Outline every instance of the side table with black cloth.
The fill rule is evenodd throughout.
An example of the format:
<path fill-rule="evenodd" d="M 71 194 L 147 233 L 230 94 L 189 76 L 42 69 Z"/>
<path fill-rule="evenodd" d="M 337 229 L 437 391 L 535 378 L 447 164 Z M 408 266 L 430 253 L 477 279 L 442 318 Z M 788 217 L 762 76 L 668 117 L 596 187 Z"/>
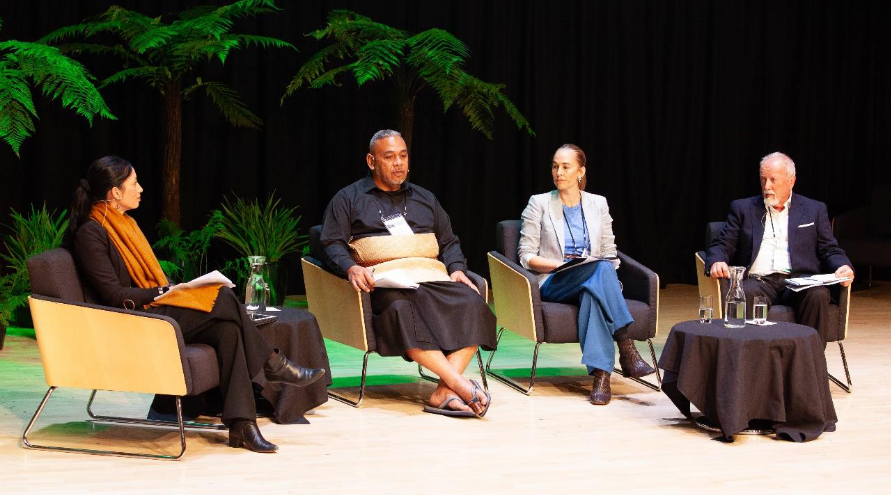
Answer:
<path fill-rule="evenodd" d="M 817 438 L 823 431 L 834 431 L 837 419 L 829 390 L 823 344 L 817 332 L 811 327 L 785 322 L 767 326 L 747 325 L 743 328 L 725 328 L 721 319 L 705 325 L 696 320 L 678 323 L 671 330 L 659 361 L 659 367 L 665 370 L 663 390 L 685 416 L 691 417 L 690 406 L 691 402 L 705 416 L 719 427 L 726 439 L 744 430 L 752 420 L 766 420 L 772 422 L 778 437 L 800 442 Z"/>
<path fill-rule="evenodd" d="M 260 395 L 272 406 L 271 417 L 275 422 L 283 424 L 306 423 L 304 413 L 328 401 L 327 387 L 331 384 L 331 372 L 323 337 L 315 317 L 307 311 L 293 308 L 282 308 L 281 312 L 267 312 L 278 317 L 275 322 L 257 327 L 270 346 L 279 349 L 290 360 L 311 368 L 325 368 L 326 374 L 323 378 L 308 386 L 302 387 L 268 383 L 262 373 L 252 380 L 262 388 Z M 214 414 L 219 407 L 219 390 L 215 389 L 199 396 L 187 397 L 182 400 L 185 417 L 193 417 L 203 414 Z M 155 418 L 174 417 L 174 405 L 171 396 L 157 396 L 151 407 L 150 417 Z M 264 408 L 258 403 L 258 412 L 262 413 Z"/>

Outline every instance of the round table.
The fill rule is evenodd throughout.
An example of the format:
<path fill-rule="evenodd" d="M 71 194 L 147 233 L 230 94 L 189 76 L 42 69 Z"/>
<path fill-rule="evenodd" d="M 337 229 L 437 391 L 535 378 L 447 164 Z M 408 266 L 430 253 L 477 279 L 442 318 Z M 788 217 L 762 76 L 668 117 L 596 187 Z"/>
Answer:
<path fill-rule="evenodd" d="M 823 431 L 834 431 L 837 420 L 829 389 L 823 342 L 814 328 L 782 321 L 772 325 L 759 326 L 748 324 L 743 328 L 725 328 L 721 319 L 705 324 L 694 320 L 679 323 L 672 327 L 659 361 L 659 367 L 665 370 L 663 390 L 685 416 L 691 417 L 690 403 L 720 429 L 726 440 L 747 429 L 750 422 L 771 424 L 778 437 L 800 442 L 817 438 Z"/>

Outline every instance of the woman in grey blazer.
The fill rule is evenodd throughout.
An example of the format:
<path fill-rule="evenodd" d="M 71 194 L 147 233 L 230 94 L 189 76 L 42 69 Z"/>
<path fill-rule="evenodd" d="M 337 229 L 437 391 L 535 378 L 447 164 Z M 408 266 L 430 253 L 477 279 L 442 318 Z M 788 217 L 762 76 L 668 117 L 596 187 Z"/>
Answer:
<path fill-rule="evenodd" d="M 615 360 L 614 340 L 618 342 L 621 368 L 627 376 L 639 377 L 654 373 L 654 369 L 642 360 L 625 329 L 634 321 L 621 293 L 621 287 L 615 272 L 619 265 L 608 206 L 605 197 L 585 192 L 586 156 L 577 145 L 565 144 L 555 152 L 551 167 L 553 180 L 557 189 L 548 193 L 533 195 L 522 214 L 522 224 L 518 253 L 522 267 L 537 272 L 542 301 L 579 304 L 578 328 L 583 363 L 595 380 L 589 400 L 598 406 L 610 402 L 610 376 Z M 554 272 L 560 265 L 577 258 L 593 258 L 598 260 Z"/>

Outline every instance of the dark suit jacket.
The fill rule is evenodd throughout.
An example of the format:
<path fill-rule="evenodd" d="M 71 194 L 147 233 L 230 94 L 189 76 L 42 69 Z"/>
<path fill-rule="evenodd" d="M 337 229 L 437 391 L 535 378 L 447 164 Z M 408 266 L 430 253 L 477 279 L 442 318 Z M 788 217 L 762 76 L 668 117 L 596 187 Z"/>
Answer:
<path fill-rule="evenodd" d="M 793 193 L 789 209 L 788 238 L 792 276 L 803 276 L 819 273 L 831 273 L 843 265 L 853 266 L 833 236 L 825 204 Z M 731 210 L 724 228 L 720 234 L 714 238 L 706 253 L 706 273 L 715 262 L 722 261 L 734 266 L 745 266 L 750 269 L 759 252 L 764 232 L 764 222 L 766 218 L 766 209 L 761 195 L 749 198 L 737 200 L 731 203 Z"/>
<path fill-rule="evenodd" d="M 123 259 L 111 242 L 107 232 L 100 224 L 88 218 L 77 230 L 73 243 L 73 253 L 84 288 L 85 299 L 89 302 L 120 308 L 124 306 L 124 300 L 131 300 L 139 308 L 153 301 L 154 297 L 158 295 L 157 289 L 149 288 L 145 289 L 134 287 Z"/>

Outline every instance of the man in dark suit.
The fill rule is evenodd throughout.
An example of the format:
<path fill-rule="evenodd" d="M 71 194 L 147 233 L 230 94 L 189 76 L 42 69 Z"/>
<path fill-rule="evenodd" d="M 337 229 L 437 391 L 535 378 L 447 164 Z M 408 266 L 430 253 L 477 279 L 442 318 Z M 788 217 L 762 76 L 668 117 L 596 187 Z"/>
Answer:
<path fill-rule="evenodd" d="M 712 242 L 707 251 L 705 265 L 710 277 L 729 278 L 728 263 L 746 267 L 746 277 L 743 282 L 743 289 L 746 295 L 747 317 L 751 318 L 754 296 L 768 296 L 771 305 L 777 302 L 795 307 L 797 322 L 817 329 L 825 343 L 829 330 L 828 305 L 831 298 L 826 286 L 815 287 L 798 292 L 788 289 L 784 281 L 790 277 L 806 276 L 818 273 L 833 273 L 838 277 L 851 278 L 841 285 L 848 286 L 854 278 L 851 263 L 833 236 L 825 204 L 793 193 L 792 188 L 796 179 L 794 162 L 785 154 L 776 152 L 764 157 L 760 164 L 760 178 L 762 195 L 734 201 L 724 229 Z"/>

